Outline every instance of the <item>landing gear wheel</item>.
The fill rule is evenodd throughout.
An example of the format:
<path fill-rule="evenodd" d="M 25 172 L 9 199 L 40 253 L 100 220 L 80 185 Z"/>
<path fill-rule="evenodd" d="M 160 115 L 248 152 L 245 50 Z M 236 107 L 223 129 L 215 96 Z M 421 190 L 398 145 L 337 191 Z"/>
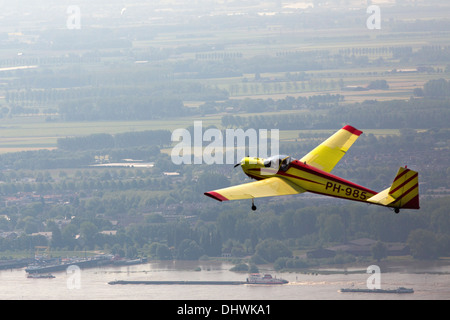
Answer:
<path fill-rule="evenodd" d="M 251 208 L 254 212 L 257 208 L 254 203 L 254 199 L 252 199 L 252 206 Z"/>
<path fill-rule="evenodd" d="M 400 209 L 399 208 L 395 208 L 394 211 L 397 215 L 400 211 Z"/>

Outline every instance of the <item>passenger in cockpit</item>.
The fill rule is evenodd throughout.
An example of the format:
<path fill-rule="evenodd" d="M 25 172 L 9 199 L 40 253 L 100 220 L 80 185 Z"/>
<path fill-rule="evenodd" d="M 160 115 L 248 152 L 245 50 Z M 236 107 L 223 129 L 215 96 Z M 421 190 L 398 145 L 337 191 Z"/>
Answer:
<path fill-rule="evenodd" d="M 278 156 L 273 156 L 269 158 L 267 158 L 264 162 L 264 166 L 267 168 L 271 167 L 272 168 L 281 169 L 282 171 L 286 171 L 289 167 L 290 161 L 291 163 L 291 158 L 290 156 L 282 155 L 276 155 Z"/>

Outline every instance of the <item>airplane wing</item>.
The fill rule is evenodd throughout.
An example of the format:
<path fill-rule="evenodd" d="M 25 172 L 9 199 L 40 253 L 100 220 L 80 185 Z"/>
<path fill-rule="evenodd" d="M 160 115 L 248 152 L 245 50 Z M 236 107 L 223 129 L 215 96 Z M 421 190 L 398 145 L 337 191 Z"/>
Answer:
<path fill-rule="evenodd" d="M 345 154 L 351 146 L 362 133 L 362 131 L 358 130 L 351 126 L 346 125 L 302 158 L 300 161 L 326 172 L 330 172 Z"/>
<path fill-rule="evenodd" d="M 210 197 L 219 201 L 249 199 L 263 197 L 286 195 L 296 194 L 305 192 L 305 190 L 285 179 L 277 177 L 272 177 L 266 179 L 230 187 L 212 191 L 204 193 L 205 195 Z"/>

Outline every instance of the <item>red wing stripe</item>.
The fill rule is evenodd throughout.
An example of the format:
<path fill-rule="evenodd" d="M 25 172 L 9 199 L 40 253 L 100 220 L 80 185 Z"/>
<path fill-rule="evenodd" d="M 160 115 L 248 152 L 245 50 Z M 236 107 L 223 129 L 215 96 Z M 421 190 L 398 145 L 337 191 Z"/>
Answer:
<path fill-rule="evenodd" d="M 205 195 L 210 197 L 219 201 L 228 201 L 228 199 L 216 192 L 212 191 L 204 193 Z"/>
<path fill-rule="evenodd" d="M 358 136 L 360 136 L 363 132 L 349 125 L 347 125 L 342 128 L 342 129 L 347 131 Z"/>
<path fill-rule="evenodd" d="M 399 189 L 403 187 L 412 180 L 418 176 L 418 173 L 417 173 L 410 178 L 401 184 L 396 188 L 395 189 L 390 191 L 389 194 L 393 194 L 394 193 Z"/>

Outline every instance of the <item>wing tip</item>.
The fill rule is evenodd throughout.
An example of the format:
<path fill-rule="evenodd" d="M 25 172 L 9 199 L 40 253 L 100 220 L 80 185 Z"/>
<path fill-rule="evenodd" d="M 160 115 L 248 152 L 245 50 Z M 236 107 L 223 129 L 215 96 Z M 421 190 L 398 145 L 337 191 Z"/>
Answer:
<path fill-rule="evenodd" d="M 363 132 L 357 129 L 352 126 L 348 125 L 347 125 L 342 128 L 342 129 L 347 131 L 358 136 L 360 136 Z"/>
<path fill-rule="evenodd" d="M 228 199 L 216 192 L 212 191 L 208 192 L 205 192 L 204 195 L 205 195 L 221 202 L 223 201 L 227 201 Z"/>

